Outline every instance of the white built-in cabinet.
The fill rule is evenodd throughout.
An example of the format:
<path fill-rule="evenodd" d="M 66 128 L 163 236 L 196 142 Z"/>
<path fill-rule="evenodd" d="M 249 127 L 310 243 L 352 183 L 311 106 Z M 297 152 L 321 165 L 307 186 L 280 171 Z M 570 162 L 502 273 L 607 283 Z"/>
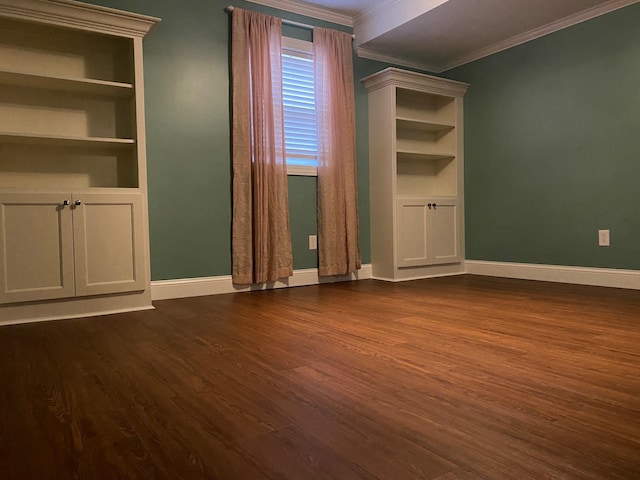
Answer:
<path fill-rule="evenodd" d="M 158 19 L 69 0 L 0 0 L 0 323 L 87 315 L 151 308 L 148 235 L 142 47 L 142 39 Z"/>
<path fill-rule="evenodd" d="M 460 232 L 457 200 L 451 197 L 409 198 L 402 197 L 397 200 L 398 232 L 397 263 L 398 267 L 416 267 L 430 265 L 457 263 L 461 261 L 459 236 Z"/>
<path fill-rule="evenodd" d="M 142 213 L 142 203 L 140 194 L 115 192 L 105 193 L 63 193 L 0 193 L 1 225 L 0 249 L 4 274 L 0 280 L 2 303 L 23 302 L 138 291 L 145 290 L 146 281 L 142 224 L 138 219 Z"/>
<path fill-rule="evenodd" d="M 369 153 L 371 224 L 371 256 L 374 277 L 393 281 L 464 272 L 463 183 L 463 97 L 469 85 L 463 83 L 394 68 L 388 68 L 361 80 L 368 92 L 369 114 Z"/>

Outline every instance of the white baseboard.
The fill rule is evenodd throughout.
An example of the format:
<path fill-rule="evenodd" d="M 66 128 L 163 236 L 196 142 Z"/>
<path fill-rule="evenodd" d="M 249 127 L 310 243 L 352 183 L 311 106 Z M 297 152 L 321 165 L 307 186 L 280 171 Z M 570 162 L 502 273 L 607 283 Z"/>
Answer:
<path fill-rule="evenodd" d="M 600 286 L 640 290 L 640 270 L 630 270 L 548 265 L 466 260 L 466 272 L 472 274 L 522 279 Z"/>
<path fill-rule="evenodd" d="M 140 307 L 106 310 L 86 312 L 74 314 L 51 315 L 28 318 L 23 318 L 4 320 L 0 320 L 0 326 L 24 324 L 40 322 L 57 321 L 93 317 L 119 314 L 151 310 L 156 308 L 152 306 L 146 306 Z"/>
<path fill-rule="evenodd" d="M 420 280 L 428 279 L 462 275 L 468 272 L 462 271 L 457 271 L 459 272 L 441 273 L 429 275 L 424 275 L 412 277 L 402 278 L 395 278 L 380 277 L 372 276 L 371 279 L 395 283 Z"/>
<path fill-rule="evenodd" d="M 269 289 L 282 288 L 357 280 L 372 278 L 372 269 L 371 264 L 367 264 L 354 274 L 326 277 L 319 277 L 317 268 L 295 270 L 293 276 L 285 280 L 250 286 L 238 286 L 232 283 L 231 275 L 210 277 L 156 281 L 151 281 L 151 288 L 152 300 L 158 300 L 211 295 Z"/>
<path fill-rule="evenodd" d="M 640 290 L 640 271 L 630 270 L 595 268 L 516 263 L 466 260 L 466 273 L 491 276 L 610 287 Z M 293 276 L 286 280 L 257 285 L 245 286 L 234 285 L 230 275 L 223 276 L 155 281 L 151 282 L 152 301 L 158 300 L 201 296 L 311 285 L 373 278 L 371 264 L 366 264 L 355 274 L 330 277 L 318 277 L 318 269 L 307 269 L 295 270 Z"/>

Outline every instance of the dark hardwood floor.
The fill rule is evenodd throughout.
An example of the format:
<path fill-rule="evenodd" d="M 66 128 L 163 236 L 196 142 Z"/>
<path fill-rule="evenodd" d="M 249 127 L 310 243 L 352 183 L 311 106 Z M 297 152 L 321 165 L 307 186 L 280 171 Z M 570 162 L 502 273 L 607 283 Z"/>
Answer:
<path fill-rule="evenodd" d="M 155 311 L 0 328 L 0 479 L 292 479 L 489 480 L 516 479 L 640 479 L 640 292 L 469 276 L 462 276 L 394 284 L 368 281 L 157 302 Z"/>

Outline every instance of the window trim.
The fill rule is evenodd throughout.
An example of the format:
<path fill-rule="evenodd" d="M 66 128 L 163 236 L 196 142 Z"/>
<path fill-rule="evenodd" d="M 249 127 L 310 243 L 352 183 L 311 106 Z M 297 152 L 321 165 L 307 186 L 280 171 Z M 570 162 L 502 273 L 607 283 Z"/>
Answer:
<path fill-rule="evenodd" d="M 318 168 L 315 166 L 293 165 L 287 164 L 287 176 L 311 176 L 318 177 Z"/>
<path fill-rule="evenodd" d="M 282 37 L 282 49 L 283 53 L 285 50 L 313 55 L 313 42 L 302 40 L 290 37 Z M 292 176 L 318 176 L 318 170 L 317 166 L 299 165 L 291 165 L 287 164 L 287 175 Z"/>

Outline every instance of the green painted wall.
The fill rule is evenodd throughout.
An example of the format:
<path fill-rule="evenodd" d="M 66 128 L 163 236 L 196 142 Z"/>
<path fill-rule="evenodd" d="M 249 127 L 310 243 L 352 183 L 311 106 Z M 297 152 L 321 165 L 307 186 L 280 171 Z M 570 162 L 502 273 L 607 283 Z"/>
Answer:
<path fill-rule="evenodd" d="M 467 259 L 634 269 L 640 269 L 640 5 L 636 4 L 448 72 L 446 76 L 471 83 L 465 102 L 465 194 Z M 611 229 L 611 248 L 597 247 L 597 229 Z"/>
<path fill-rule="evenodd" d="M 154 16 L 163 19 L 145 40 L 144 49 L 149 201 L 152 280 L 227 275 L 231 273 L 231 175 L 229 113 L 229 17 L 222 9 L 230 3 L 238 7 L 257 10 L 294 20 L 349 31 L 345 28 L 240 0 L 135 0 L 88 0 L 92 3 Z M 358 182 L 359 186 L 360 242 L 363 263 L 370 263 L 369 220 L 367 96 L 359 80 L 367 74 L 386 68 L 386 64 L 358 59 L 354 56 L 356 107 Z M 289 197 L 295 269 L 318 267 L 316 251 L 308 251 L 308 235 L 316 233 L 316 179 L 307 177 L 289 177 Z M 294 36 L 305 35 L 288 27 L 284 33 Z"/>
<path fill-rule="evenodd" d="M 465 100 L 465 169 L 466 247 L 468 259 L 640 269 L 640 44 L 640 5 L 633 5 L 448 72 L 444 76 L 472 83 Z M 222 11 L 228 0 L 90 0 L 97 4 L 158 16 L 163 19 L 145 41 L 145 74 L 152 276 L 154 280 L 230 274 L 231 189 L 228 61 L 229 17 Z M 363 263 L 370 262 L 367 95 L 359 79 L 388 65 L 354 57 L 360 228 Z M 315 178 L 289 177 L 294 269 L 316 267 L 316 252 L 307 250 L 307 236 L 316 233 Z M 298 21 L 346 29 L 240 0 L 233 5 L 262 11 Z M 611 229 L 611 248 L 597 247 L 597 229 Z M 288 27 L 285 35 L 306 35 Z"/>

